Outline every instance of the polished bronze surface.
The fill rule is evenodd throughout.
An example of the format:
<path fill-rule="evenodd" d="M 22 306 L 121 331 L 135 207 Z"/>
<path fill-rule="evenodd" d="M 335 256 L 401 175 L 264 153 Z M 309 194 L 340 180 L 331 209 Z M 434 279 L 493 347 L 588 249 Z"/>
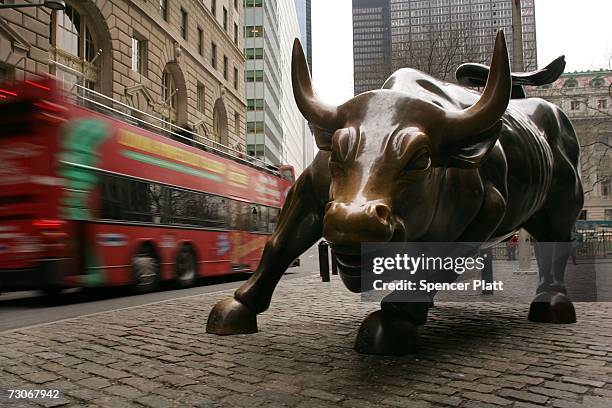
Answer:
<path fill-rule="evenodd" d="M 404 68 L 394 73 L 380 89 L 358 95 L 340 106 L 332 106 L 321 101 L 313 90 L 302 48 L 296 39 L 293 50 L 292 77 L 296 103 L 311 125 L 319 151 L 313 162 L 302 174 L 291 189 L 281 213 L 278 226 L 266 245 L 261 262 L 253 276 L 236 291 L 234 299 L 219 303 L 210 314 L 206 331 L 220 334 L 249 333 L 256 329 L 255 316 L 268 308 L 275 286 L 291 262 L 323 236 L 332 246 L 342 280 L 351 291 L 361 291 L 359 243 L 378 241 L 446 241 L 485 242 L 507 237 L 520 228 L 525 228 L 537 241 L 559 243 L 552 246 L 535 245 L 541 281 L 528 318 L 534 321 L 569 323 L 576 320 L 573 306 L 565 294 L 564 271 L 569 252 L 570 233 L 583 203 L 583 194 L 578 171 L 579 146 L 568 118 L 555 106 L 541 99 L 511 99 L 512 80 L 504 36 L 500 30 L 497 35 L 490 70 L 484 66 L 488 79 L 482 95 L 458 85 L 440 81 L 416 70 Z M 374 354 L 401 354 L 413 351 L 416 343 L 416 326 L 425 323 L 431 300 L 425 296 L 417 302 L 405 303 L 395 301 L 393 293 L 382 301 L 381 310 L 368 316 L 359 331 L 355 347 L 358 352 Z M 438 279 L 453 281 L 457 275 L 453 274 Z"/>

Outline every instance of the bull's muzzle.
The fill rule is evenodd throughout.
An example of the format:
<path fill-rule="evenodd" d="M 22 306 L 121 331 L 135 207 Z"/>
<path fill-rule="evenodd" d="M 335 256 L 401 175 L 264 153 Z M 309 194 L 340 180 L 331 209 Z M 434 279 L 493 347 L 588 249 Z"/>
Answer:
<path fill-rule="evenodd" d="M 363 204 L 343 203 L 334 201 L 327 204 L 324 220 L 323 235 L 327 240 L 336 245 L 357 245 L 361 242 L 383 242 L 390 241 L 393 236 L 394 230 L 392 219 L 392 213 L 390 208 L 387 204 L 380 202 L 370 202 Z"/>

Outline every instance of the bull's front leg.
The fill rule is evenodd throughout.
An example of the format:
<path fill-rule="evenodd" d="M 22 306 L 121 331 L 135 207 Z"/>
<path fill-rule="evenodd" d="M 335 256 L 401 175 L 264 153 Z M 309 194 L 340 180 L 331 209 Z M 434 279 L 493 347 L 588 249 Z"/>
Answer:
<path fill-rule="evenodd" d="M 254 274 L 240 287 L 236 291 L 233 298 L 224 299 L 216 304 L 209 315 L 206 330 L 207 332 L 222 335 L 256 333 L 257 329 L 256 315 L 266 310 L 269 306 L 273 292 L 278 282 L 293 260 L 314 244 L 321 237 L 322 229 L 323 206 L 317 198 L 310 173 L 306 171 L 296 182 L 290 191 L 279 217 L 279 222 L 273 234 L 266 243 L 261 260 Z"/>

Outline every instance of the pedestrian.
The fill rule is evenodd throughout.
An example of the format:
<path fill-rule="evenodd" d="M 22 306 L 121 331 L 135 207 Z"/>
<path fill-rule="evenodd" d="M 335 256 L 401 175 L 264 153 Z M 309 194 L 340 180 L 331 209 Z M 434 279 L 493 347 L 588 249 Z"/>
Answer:
<path fill-rule="evenodd" d="M 506 243 L 507 254 L 508 260 L 512 261 L 516 260 L 516 250 L 518 243 L 518 234 L 514 234 Z"/>

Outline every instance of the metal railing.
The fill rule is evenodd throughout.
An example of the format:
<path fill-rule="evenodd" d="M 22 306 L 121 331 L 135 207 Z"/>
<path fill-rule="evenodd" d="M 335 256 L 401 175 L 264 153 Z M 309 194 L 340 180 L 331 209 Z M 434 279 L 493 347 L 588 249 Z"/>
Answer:
<path fill-rule="evenodd" d="M 137 109 L 98 92 L 92 90 L 82 85 L 75 83 L 67 91 L 67 97 L 74 97 L 77 104 L 86 108 L 111 116 L 128 123 L 157 133 L 183 143 L 233 160 L 280 176 L 279 168 L 255 157 L 250 156 L 246 153 L 228 146 L 188 129 L 179 126 L 146 112 Z M 82 76 L 80 72 L 55 61 L 49 61 L 53 64 Z"/>

